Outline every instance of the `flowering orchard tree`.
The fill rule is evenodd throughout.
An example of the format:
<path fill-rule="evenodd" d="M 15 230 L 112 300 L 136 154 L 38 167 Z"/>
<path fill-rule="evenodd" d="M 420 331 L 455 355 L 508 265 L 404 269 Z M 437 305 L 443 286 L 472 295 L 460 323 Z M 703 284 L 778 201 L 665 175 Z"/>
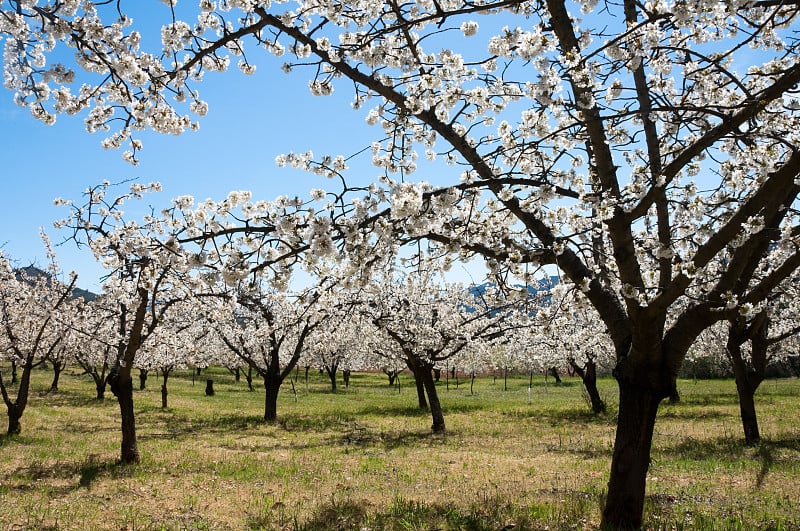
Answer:
<path fill-rule="evenodd" d="M 409 272 L 403 277 L 396 277 L 390 270 L 383 279 L 376 280 L 365 288 L 363 295 L 365 299 L 362 308 L 367 317 L 384 337 L 384 347 L 376 350 L 380 352 L 398 352 L 414 375 L 420 407 L 430 410 L 432 417 L 432 431 L 445 432 L 445 421 L 432 373 L 435 368 L 441 369 L 444 363 L 460 353 L 472 343 L 502 333 L 501 324 L 505 312 L 495 304 L 484 306 L 463 286 L 442 284 L 428 272 Z M 390 354 L 391 361 L 395 355 Z"/>
<path fill-rule="evenodd" d="M 176 302 L 164 316 L 162 320 L 147 341 L 143 345 L 139 354 L 135 360 L 135 366 L 141 370 L 158 372 L 162 380 L 161 389 L 161 402 L 163 410 L 168 407 L 168 380 L 174 370 L 187 367 L 194 353 L 203 342 L 210 332 L 204 321 L 197 319 L 198 310 L 194 305 L 197 299 L 187 299 Z"/>
<path fill-rule="evenodd" d="M 741 316 L 732 319 L 724 327 L 722 323 L 709 328 L 701 335 L 694 349 L 700 350 L 708 363 L 730 367 L 734 375 L 738 395 L 743 431 L 746 443 L 755 445 L 761 438 L 757 418 L 754 396 L 758 388 L 765 378 L 768 364 L 779 363 L 792 355 L 796 355 L 800 325 L 797 320 L 798 309 L 797 277 L 793 276 L 772 293 L 767 302 L 757 313 L 748 317 Z"/>
<path fill-rule="evenodd" d="M 115 362 L 107 377 L 108 383 L 120 406 L 122 439 L 121 446 L 121 462 L 126 463 L 140 462 L 136 436 L 131 372 L 137 356 L 148 337 L 152 335 L 171 307 L 199 290 L 202 285 L 196 277 L 189 274 L 196 257 L 181 250 L 171 237 L 171 229 L 152 216 L 147 216 L 142 223 L 124 220 L 122 207 L 130 200 L 140 198 L 144 192 L 159 189 L 159 185 L 155 183 L 148 185 L 132 184 L 129 192 L 112 198 L 106 195 L 111 184 L 107 182 L 86 191 L 86 203 L 82 205 L 60 199 L 55 202 L 70 208 L 70 216 L 56 225 L 73 231 L 71 238 L 79 245 L 88 245 L 95 257 L 109 272 L 103 285 L 104 294 L 118 306 L 114 316 L 117 338 Z"/>
<path fill-rule="evenodd" d="M 274 421 L 277 417 L 277 403 L 280 387 L 296 366 L 317 328 L 331 317 L 327 296 L 331 287 L 321 282 L 300 292 L 283 292 L 272 289 L 263 282 L 245 279 L 232 288 L 223 287 L 221 292 L 228 294 L 207 317 L 209 324 L 232 352 L 263 378 L 265 390 L 264 421 Z"/>
<path fill-rule="evenodd" d="M 337 203 L 352 221 L 313 215 L 293 204 L 252 210 L 239 227 L 251 237 L 246 252 L 262 257 L 265 270 L 285 248 L 329 254 L 338 235 L 350 241 L 341 248 L 367 257 L 407 239 L 426 239 L 459 256 L 483 255 L 492 269 L 523 275 L 522 263 L 554 265 L 585 294 L 606 326 L 616 352 L 615 374 L 620 390 L 618 423 L 602 525 L 640 528 L 654 424 L 659 404 L 669 394 L 688 347 L 705 327 L 739 313 L 757 312 L 771 291 L 800 264 L 796 203 L 800 165 L 797 85 L 800 80 L 796 25 L 800 4 L 759 0 L 697 3 L 669 0 L 608 3 L 561 0 L 517 0 L 349 3 L 301 1 L 291 5 L 250 0 L 201 1 L 189 24 L 171 1 L 165 10 L 161 46 L 145 51 L 124 2 L 5 0 L 0 18 L 0 31 L 5 41 L 5 84 L 36 117 L 50 123 L 56 114 L 85 111 L 89 131 L 118 125 L 104 142 L 109 147 L 127 144 L 126 158 L 134 160 L 141 143 L 131 135 L 143 128 L 176 134 L 194 126 L 190 113 L 201 116 L 208 110 L 196 89 L 206 73 L 224 71 L 234 62 L 245 74 L 253 72 L 257 49 L 283 58 L 285 72 L 308 71 L 312 94 L 327 95 L 335 89 L 353 90 L 353 108 L 366 110 L 368 123 L 378 125 L 372 161 L 383 170 L 382 182 L 369 188 L 366 197 Z M 279 161 L 324 174 L 343 175 L 345 158 L 288 154 Z M 450 188 L 438 189 L 411 181 L 421 155 L 451 166 L 436 169 L 437 176 L 453 175 Z M 62 43 L 74 48 L 74 64 L 47 63 Z M 272 245 L 278 233 L 298 235 L 299 218 L 305 219 L 306 241 L 288 237 Z M 296 210 L 295 216 L 270 217 L 280 210 Z M 216 232 L 231 236 L 230 227 L 221 225 Z"/>
<path fill-rule="evenodd" d="M 70 298 L 78 275 L 72 273 L 67 284 L 56 279 L 57 269 L 53 261 L 48 272 L 33 269 L 13 270 L 7 259 L 0 254 L 0 325 L 2 329 L 0 336 L 0 355 L 4 361 L 10 361 L 22 368 L 15 400 L 10 394 L 0 370 L 0 391 L 8 413 L 8 435 L 20 434 L 21 428 L 20 421 L 28 402 L 32 369 L 41 365 L 53 356 L 60 353 L 71 336 L 71 321 L 75 313 L 76 301 Z"/>
<path fill-rule="evenodd" d="M 325 371 L 330 379 L 332 392 L 337 392 L 337 371 L 342 370 L 347 374 L 353 370 L 369 368 L 369 349 L 370 341 L 366 336 L 373 328 L 357 307 L 358 302 L 343 291 L 336 291 L 335 303 L 331 305 L 332 316 L 323 323 L 315 332 L 311 341 L 307 342 L 308 346 L 304 358 L 307 364 Z M 346 376 L 345 385 L 350 385 Z"/>
<path fill-rule="evenodd" d="M 109 296 L 101 295 L 91 301 L 88 301 L 78 307 L 74 323 L 75 336 L 80 344 L 72 351 L 72 358 L 81 368 L 84 372 L 92 377 L 96 390 L 96 398 L 104 401 L 107 384 L 106 378 L 108 371 L 116 362 L 117 350 L 119 343 L 117 321 L 119 307 L 116 301 L 109 300 Z"/>

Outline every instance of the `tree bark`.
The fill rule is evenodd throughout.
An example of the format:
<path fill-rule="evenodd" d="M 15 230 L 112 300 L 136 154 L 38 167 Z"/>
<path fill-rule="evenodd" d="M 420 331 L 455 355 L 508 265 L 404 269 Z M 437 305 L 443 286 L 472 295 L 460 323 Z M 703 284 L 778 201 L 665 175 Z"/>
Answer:
<path fill-rule="evenodd" d="M 168 389 L 167 384 L 169 376 L 169 371 L 164 370 L 162 378 L 161 397 L 162 409 L 166 409 L 168 406 Z"/>
<path fill-rule="evenodd" d="M 31 355 L 27 360 L 26 364 L 22 367 L 22 374 L 19 380 L 19 386 L 17 390 L 17 397 L 15 401 L 11 400 L 0 372 L 0 388 L 3 400 L 7 408 L 8 420 L 8 424 L 7 435 L 15 435 L 21 433 L 21 418 L 27 405 L 30 385 L 30 379 L 33 366 L 33 359 Z"/>
<path fill-rule="evenodd" d="M 145 369 L 140 369 L 139 374 L 139 390 L 145 390 L 146 388 L 146 383 L 148 375 L 148 371 Z"/>
<path fill-rule="evenodd" d="M 742 424 L 746 444 L 753 445 L 760 441 L 760 435 L 754 397 L 755 393 L 765 377 L 767 358 L 767 346 L 768 321 L 766 314 L 762 314 L 749 323 L 738 321 L 730 324 L 726 348 L 727 353 L 732 364 L 736 384 Z M 741 346 L 749 340 L 751 344 L 750 364 L 744 359 Z"/>
<path fill-rule="evenodd" d="M 248 366 L 248 369 L 245 376 L 249 391 L 254 391 L 253 384 L 252 370 L 252 366 Z"/>
<path fill-rule="evenodd" d="M 104 400 L 105 397 L 106 383 L 104 379 L 95 381 L 96 391 L 96 399 L 100 401 Z"/>
<path fill-rule="evenodd" d="M 426 391 L 432 417 L 432 426 L 431 428 L 434 433 L 441 433 L 445 431 L 445 421 L 437 391 L 434 377 L 431 370 L 423 365 L 421 373 L 423 386 Z"/>
<path fill-rule="evenodd" d="M 650 460 L 650 453 L 657 410 L 666 393 L 658 392 L 641 385 L 633 384 L 618 380 L 620 391 L 618 421 L 606 502 L 602 518 L 601 529 L 641 529 L 645 494 L 646 478 Z"/>
<path fill-rule="evenodd" d="M 50 391 L 54 392 L 58 391 L 58 387 L 61 373 L 66 364 L 66 363 L 58 361 L 53 361 L 54 376 L 50 387 Z"/>
<path fill-rule="evenodd" d="M 756 389 L 750 385 L 746 375 L 735 374 L 739 372 L 734 368 L 741 418 L 746 444 L 751 445 L 756 444 L 760 439 L 760 435 L 755 404 L 754 396 Z"/>
<path fill-rule="evenodd" d="M 281 382 L 279 376 L 269 375 L 264 376 L 265 398 L 264 420 L 269 422 L 277 420 L 277 401 Z"/>
<path fill-rule="evenodd" d="M 596 414 L 602 413 L 606 411 L 606 406 L 599 393 L 597 386 L 596 364 L 592 358 L 588 358 L 583 367 L 580 367 L 573 358 L 569 358 L 568 362 L 576 374 L 580 376 L 590 400 L 592 411 Z"/>
<path fill-rule="evenodd" d="M 327 373 L 331 383 L 331 391 L 335 393 L 337 390 L 336 373 L 337 375 L 338 363 L 334 363 L 330 365 L 325 365 L 325 369 Z"/>
<path fill-rule="evenodd" d="M 413 375 L 417 392 L 419 409 L 424 410 L 428 410 L 429 406 L 426 397 L 425 391 L 423 369 L 419 364 L 419 363 L 409 358 L 406 362 Z"/>
<path fill-rule="evenodd" d="M 127 378 L 123 377 L 118 378 L 116 386 L 118 403 L 120 403 L 122 440 L 121 447 L 121 462 L 125 464 L 140 463 L 140 456 L 137 444 L 133 396 L 133 382 L 128 372 Z"/>

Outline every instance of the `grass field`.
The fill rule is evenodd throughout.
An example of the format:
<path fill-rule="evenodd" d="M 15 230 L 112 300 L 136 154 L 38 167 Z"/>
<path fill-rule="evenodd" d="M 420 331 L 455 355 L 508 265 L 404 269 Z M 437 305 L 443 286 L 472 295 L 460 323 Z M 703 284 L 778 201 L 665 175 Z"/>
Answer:
<path fill-rule="evenodd" d="M 210 371 L 193 383 L 189 371 L 170 378 L 170 408 L 162 411 L 158 379 L 151 375 L 147 389 L 135 393 L 141 465 L 117 465 L 119 446 L 118 407 L 113 396 L 100 403 L 93 399 L 93 385 L 88 378 L 64 374 L 59 392 L 47 394 L 51 373 L 35 372 L 32 398 L 22 420 L 22 435 L 12 438 L 0 437 L 0 529 L 375 529 L 414 530 L 581 529 L 597 527 L 603 502 L 615 426 L 616 384 L 602 379 L 599 389 L 612 407 L 606 415 L 592 416 L 576 378 L 557 387 L 537 378 L 529 398 L 527 377 L 511 378 L 505 391 L 502 379 L 479 378 L 471 395 L 468 382 L 439 383 L 448 429 L 445 435 L 430 434 L 430 415 L 415 408 L 416 395 L 410 378 L 404 374 L 400 391 L 389 387 L 384 375 L 353 374 L 350 387 L 331 394 L 326 377 L 313 372 L 307 389 L 301 375 L 294 395 L 287 381 L 281 394 L 276 424 L 263 424 L 263 387 L 251 392 L 225 371 Z M 765 381 L 756 397 L 764 443 L 750 448 L 743 444 L 733 381 L 679 381 L 682 403 L 662 406 L 656 428 L 644 521 L 648 529 L 800 529 L 800 379 Z M 205 378 L 213 378 L 216 396 L 204 397 Z"/>

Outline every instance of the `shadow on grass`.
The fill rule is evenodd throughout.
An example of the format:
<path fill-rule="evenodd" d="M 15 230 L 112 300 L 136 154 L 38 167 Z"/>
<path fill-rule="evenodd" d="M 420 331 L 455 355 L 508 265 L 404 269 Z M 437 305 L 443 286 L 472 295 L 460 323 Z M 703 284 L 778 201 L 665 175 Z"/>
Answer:
<path fill-rule="evenodd" d="M 712 420 L 736 418 L 736 414 L 719 411 L 699 410 L 695 408 L 682 408 L 680 404 L 675 405 L 668 405 L 662 408 L 658 413 L 658 417 L 662 419 L 691 420 L 689 421 L 708 420 Z"/>
<path fill-rule="evenodd" d="M 681 402 L 671 407 L 679 407 L 682 405 L 686 405 L 690 406 L 694 405 L 711 406 L 738 406 L 738 398 L 734 388 L 731 393 L 711 393 L 695 394 L 688 392 L 681 394 Z"/>
<path fill-rule="evenodd" d="M 48 407 L 64 407 L 68 408 L 83 407 L 95 407 L 106 404 L 114 407 L 117 403 L 114 397 L 99 400 L 92 396 L 88 396 L 84 393 L 75 392 L 70 390 L 48 390 L 39 391 L 34 395 L 37 399 L 43 401 Z"/>
<path fill-rule="evenodd" d="M 745 459 L 749 459 L 760 463 L 760 468 L 756 477 L 756 487 L 761 487 L 769 473 L 775 466 L 784 463 L 797 463 L 797 455 L 790 455 L 782 456 L 778 455 L 778 450 L 788 450 L 792 452 L 800 453 L 800 436 L 785 436 L 772 439 L 763 439 L 755 445 L 748 444 L 741 438 L 720 437 L 704 440 L 689 438 L 671 447 L 666 448 L 661 452 L 676 457 L 681 457 L 698 461 L 723 461 L 732 462 Z"/>
<path fill-rule="evenodd" d="M 487 494 L 476 493 L 476 499 L 468 505 L 460 507 L 451 504 L 431 503 L 420 500 L 397 498 L 388 506 L 376 507 L 367 500 L 339 499 L 334 495 L 329 502 L 319 506 L 298 529 L 304 531 L 341 531 L 361 528 L 391 530 L 426 529 L 454 529 L 476 531 L 492 531 L 518 529 L 569 529 L 585 527 L 586 522 L 597 510 L 598 496 L 589 492 L 543 492 L 534 505 L 518 505 L 506 499 Z"/>
<path fill-rule="evenodd" d="M 41 481 L 54 479 L 71 480 L 78 476 L 77 484 L 54 487 L 51 485 L 47 485 L 48 492 L 55 490 L 65 494 L 80 488 L 90 489 L 94 481 L 100 476 L 109 476 L 113 478 L 130 477 L 133 473 L 135 465 L 124 464 L 116 460 L 99 460 L 94 454 L 79 462 L 58 462 L 51 464 L 33 464 L 16 469 L 8 477 L 21 483 L 10 487 L 16 490 L 23 491 L 33 491 L 42 487 Z"/>
<path fill-rule="evenodd" d="M 614 411 L 607 411 L 604 413 L 595 413 L 588 407 L 581 407 L 577 408 L 565 408 L 560 410 L 533 408 L 519 408 L 501 412 L 505 416 L 517 419 L 532 419 L 539 423 L 546 423 L 553 427 L 575 424 L 582 425 L 614 425 L 616 422 L 616 415 Z"/>

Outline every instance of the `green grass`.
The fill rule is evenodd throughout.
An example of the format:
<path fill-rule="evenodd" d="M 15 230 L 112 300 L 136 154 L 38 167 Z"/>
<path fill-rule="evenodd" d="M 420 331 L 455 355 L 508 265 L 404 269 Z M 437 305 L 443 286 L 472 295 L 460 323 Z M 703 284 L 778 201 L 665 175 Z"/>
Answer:
<path fill-rule="evenodd" d="M 412 380 L 404 374 L 400 394 L 383 375 L 353 374 L 350 387 L 331 394 L 327 377 L 312 371 L 307 389 L 301 372 L 294 396 L 287 381 L 280 397 L 277 423 L 263 423 L 263 387 L 251 392 L 226 371 L 215 368 L 194 379 L 188 370 L 170 378 L 169 409 L 160 408 L 160 381 L 152 374 L 145 389 L 134 396 L 142 464 L 131 466 L 118 465 L 119 439 L 118 407 L 113 397 L 97 402 L 91 380 L 65 373 L 58 393 L 46 393 L 51 374 L 39 371 L 34 374 L 34 391 L 22 421 L 22 435 L 12 438 L 0 437 L 0 529 L 164 529 L 419 530 L 586 529 L 597 527 L 604 498 L 615 428 L 616 383 L 601 379 L 599 389 L 611 407 L 606 415 L 594 416 L 583 398 L 579 380 L 567 378 L 561 387 L 536 379 L 529 404 L 527 376 L 510 378 L 505 391 L 502 379 L 480 378 L 471 395 L 468 381 L 438 385 L 447 423 L 445 435 L 430 434 L 430 414 L 418 410 Z M 795 501 L 800 488 L 800 380 L 765 381 L 756 397 L 763 442 L 755 447 L 743 443 L 734 386 L 732 381 L 679 381 L 682 400 L 678 405 L 663 404 L 656 426 L 644 519 L 648 529 L 800 529 L 800 508 Z M 216 396 L 205 397 L 205 378 L 213 378 Z"/>

